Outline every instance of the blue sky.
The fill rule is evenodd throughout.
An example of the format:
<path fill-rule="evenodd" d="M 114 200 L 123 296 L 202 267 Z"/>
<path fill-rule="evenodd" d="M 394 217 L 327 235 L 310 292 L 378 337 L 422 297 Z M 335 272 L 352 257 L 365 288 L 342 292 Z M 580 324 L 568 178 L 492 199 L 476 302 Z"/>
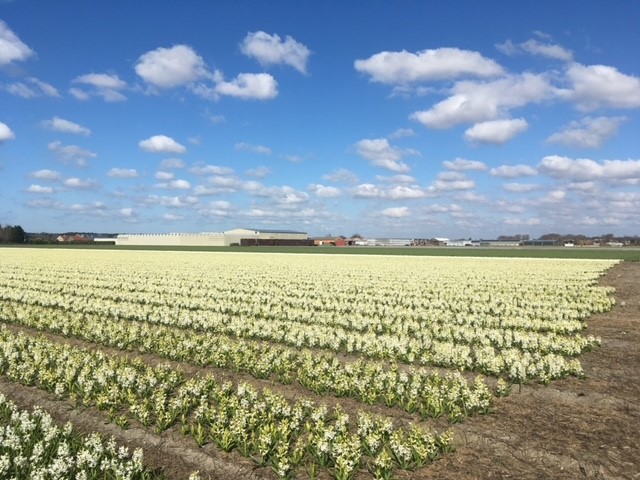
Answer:
<path fill-rule="evenodd" d="M 238 227 L 295 229 L 314 235 L 359 233 L 365 236 L 483 238 L 515 234 L 570 233 L 640 235 L 640 3 L 628 1 L 444 2 L 327 2 L 199 1 L 110 2 L 1 0 L 0 5 L 0 224 L 20 224 L 26 231 L 88 231 L 145 233 L 222 231 Z"/>

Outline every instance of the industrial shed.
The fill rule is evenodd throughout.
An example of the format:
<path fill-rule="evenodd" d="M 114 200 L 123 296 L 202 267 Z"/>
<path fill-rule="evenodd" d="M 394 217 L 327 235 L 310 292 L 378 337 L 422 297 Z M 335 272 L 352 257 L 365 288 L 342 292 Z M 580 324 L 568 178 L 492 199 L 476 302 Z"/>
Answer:
<path fill-rule="evenodd" d="M 224 232 L 208 233 L 179 233 L 157 234 L 119 234 L 115 240 L 115 244 L 121 246 L 208 246 L 215 247 L 237 245 L 307 245 L 309 241 L 307 233 L 285 230 L 274 230 L 244 229 L 240 228 Z"/>
<path fill-rule="evenodd" d="M 187 233 L 169 233 L 167 234 L 121 234 L 117 236 L 115 243 L 119 246 L 225 246 L 225 240 L 224 233 L 199 233 L 195 234 Z"/>
<path fill-rule="evenodd" d="M 308 245 L 308 234 L 304 232 L 293 231 L 289 230 L 251 229 L 238 228 L 224 232 L 225 240 L 225 245 L 241 245 L 245 246 L 256 245 Z"/>

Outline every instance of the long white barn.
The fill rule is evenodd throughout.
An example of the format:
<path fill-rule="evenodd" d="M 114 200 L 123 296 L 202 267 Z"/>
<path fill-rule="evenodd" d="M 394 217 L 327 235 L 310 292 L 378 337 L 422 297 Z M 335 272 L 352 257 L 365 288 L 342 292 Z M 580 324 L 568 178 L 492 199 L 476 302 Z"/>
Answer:
<path fill-rule="evenodd" d="M 178 233 L 156 234 L 119 234 L 115 240 L 116 245 L 125 246 L 224 246 L 240 245 L 244 241 L 250 240 L 255 242 L 268 240 L 285 241 L 308 240 L 308 233 L 285 230 L 245 229 L 239 228 L 223 232 L 209 233 Z"/>

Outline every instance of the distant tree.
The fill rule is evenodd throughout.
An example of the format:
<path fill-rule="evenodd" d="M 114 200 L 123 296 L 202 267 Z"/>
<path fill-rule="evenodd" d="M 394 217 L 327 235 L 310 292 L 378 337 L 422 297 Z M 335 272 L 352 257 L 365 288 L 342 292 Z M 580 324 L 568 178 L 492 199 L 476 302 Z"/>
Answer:
<path fill-rule="evenodd" d="M 13 227 L 12 227 L 9 234 L 9 242 L 12 243 L 25 243 L 26 237 L 25 231 L 24 230 L 21 226 L 17 225 Z"/>
<path fill-rule="evenodd" d="M 24 243 L 26 238 L 25 232 L 20 225 L 14 226 L 7 225 L 3 227 L 0 226 L 0 243 Z"/>
<path fill-rule="evenodd" d="M 355 238 L 362 239 L 363 237 L 358 233 L 353 233 L 355 234 L 351 235 L 351 238 Z"/>

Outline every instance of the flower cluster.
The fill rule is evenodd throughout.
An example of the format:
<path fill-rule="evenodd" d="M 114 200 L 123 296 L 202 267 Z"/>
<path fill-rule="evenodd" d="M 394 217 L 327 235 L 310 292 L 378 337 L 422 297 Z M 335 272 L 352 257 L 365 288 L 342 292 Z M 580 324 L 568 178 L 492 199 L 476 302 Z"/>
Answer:
<path fill-rule="evenodd" d="M 381 471 L 417 468 L 452 449 L 452 435 L 428 432 L 416 426 L 409 429 L 395 426 L 389 418 L 371 416 L 363 411 L 355 423 L 337 406 L 330 411 L 326 406 L 304 399 L 293 402 L 268 389 L 258 390 L 247 384 L 220 383 L 211 375 L 184 380 L 181 373 L 162 365 L 153 367 L 136 360 L 119 357 L 113 358 L 99 351 L 74 348 L 70 345 L 10 332 L 6 327 L 0 327 L 0 373 L 19 383 L 35 386 L 104 410 L 116 421 L 121 417 L 135 419 L 147 426 L 154 424 L 159 433 L 176 424 L 200 446 L 211 442 L 226 451 L 236 450 L 261 465 L 271 467 L 279 478 L 291 478 L 299 466 L 314 471 L 319 468 L 327 469 L 337 478 L 350 479 L 365 465 L 387 465 Z M 378 439 L 374 446 L 370 439 L 374 437 Z M 401 452 L 411 452 L 409 457 Z"/>
<path fill-rule="evenodd" d="M 71 319 L 102 319 L 121 329 L 115 347 L 141 348 L 137 329 L 165 327 L 189 332 L 184 338 L 176 332 L 160 354 L 182 351 L 186 341 L 191 361 L 217 362 L 267 377 L 274 372 L 285 382 L 292 380 L 301 364 L 292 352 L 305 348 L 411 364 L 470 370 L 520 381 L 535 379 L 544 381 L 581 373 L 576 357 L 599 344 L 597 337 L 579 335 L 589 314 L 609 310 L 613 304 L 610 289 L 596 286 L 596 280 L 614 261 L 409 257 L 327 256 L 175 253 L 163 252 L 73 252 L 74 262 L 63 261 L 70 252 L 31 250 L 4 259 L 0 264 L 0 298 L 10 310 L 2 316 L 5 321 L 62 315 Z M 233 353 L 238 339 L 290 347 L 276 351 L 275 356 L 253 354 L 249 362 Z M 197 333 L 220 340 L 209 352 L 197 339 Z M 73 332 L 73 325 L 61 325 L 64 335 Z M 158 350 L 157 344 L 148 347 L 150 351 Z"/>
<path fill-rule="evenodd" d="M 81 436 L 74 432 L 71 423 L 67 423 L 64 427 L 58 426 L 47 412 L 37 407 L 31 412 L 19 408 L 0 393 L 0 478 L 61 479 L 73 478 L 78 480 L 105 479 L 134 480 L 149 480 L 163 477 L 146 468 L 143 463 L 143 451 L 137 448 L 132 454 L 125 446 L 118 446 L 113 438 L 106 440 L 95 433 L 85 436 Z"/>

